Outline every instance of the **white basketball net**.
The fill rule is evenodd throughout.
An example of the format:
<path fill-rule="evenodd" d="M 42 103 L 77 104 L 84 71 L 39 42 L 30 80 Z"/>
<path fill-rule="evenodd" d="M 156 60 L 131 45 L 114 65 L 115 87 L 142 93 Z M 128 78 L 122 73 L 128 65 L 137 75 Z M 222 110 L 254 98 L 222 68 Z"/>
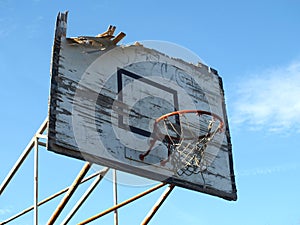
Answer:
<path fill-rule="evenodd" d="M 189 176 L 193 174 L 197 174 L 206 171 L 208 167 L 211 163 L 214 156 L 209 153 L 206 149 L 209 143 L 213 144 L 212 141 L 218 132 L 222 132 L 223 124 L 220 118 L 213 115 L 195 112 L 197 113 L 182 113 L 174 114 L 158 121 L 156 131 L 160 134 L 157 134 L 161 141 L 165 144 L 168 149 L 168 158 L 160 162 L 163 166 L 168 162 L 172 165 L 174 173 L 180 176 L 185 175 Z M 175 122 L 174 116 L 177 116 L 177 122 Z"/>

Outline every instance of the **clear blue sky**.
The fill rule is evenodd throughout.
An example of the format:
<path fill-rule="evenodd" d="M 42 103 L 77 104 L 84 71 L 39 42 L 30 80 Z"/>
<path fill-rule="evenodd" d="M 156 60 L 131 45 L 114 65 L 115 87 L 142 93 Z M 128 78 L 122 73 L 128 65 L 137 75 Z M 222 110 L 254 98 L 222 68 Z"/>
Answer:
<path fill-rule="evenodd" d="M 69 9 L 68 36 L 95 35 L 104 31 L 110 24 L 117 25 L 117 31 L 124 31 L 127 35 L 122 42 L 127 43 L 142 40 L 159 40 L 172 42 L 185 47 L 196 53 L 207 64 L 217 69 L 223 78 L 233 145 L 234 163 L 238 193 L 238 200 L 233 202 L 176 187 L 165 203 L 153 219 L 151 224 L 268 225 L 300 225 L 300 209 L 299 205 L 300 173 L 300 47 L 300 2 L 295 0 L 211 1 L 107 1 L 58 1 L 30 0 L 32 1 L 0 0 L 0 97 L 1 101 L 0 114 L 1 121 L 0 130 L 1 155 L 0 162 L 0 182 L 3 180 L 35 132 L 46 117 L 48 104 L 50 59 L 57 13 Z M 40 159 L 40 200 L 45 197 L 71 184 L 84 162 L 57 155 L 41 148 Z M 8 188 L 0 197 L 0 221 L 13 215 L 33 203 L 33 177 L 32 156 L 31 154 Z M 112 205 L 112 186 L 110 180 L 104 180 L 70 223 L 75 224 L 95 214 Z M 163 190 L 160 190 L 120 210 L 120 224 L 139 224 Z M 121 201 L 146 189 L 145 187 L 131 187 L 120 185 L 119 190 L 119 197 Z M 40 208 L 40 224 L 45 224 L 60 199 L 56 200 Z M 60 222 L 87 186 L 81 187 L 58 221 Z M 29 214 L 11 224 L 32 224 L 33 214 Z M 91 224 L 112 224 L 113 219 L 110 214 Z"/>

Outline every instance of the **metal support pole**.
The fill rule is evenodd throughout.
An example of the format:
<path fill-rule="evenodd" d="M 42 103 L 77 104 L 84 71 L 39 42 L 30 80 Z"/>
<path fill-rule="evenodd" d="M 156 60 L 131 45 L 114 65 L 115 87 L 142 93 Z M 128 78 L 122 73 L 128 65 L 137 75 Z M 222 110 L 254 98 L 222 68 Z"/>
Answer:
<path fill-rule="evenodd" d="M 73 182 L 68 191 L 52 215 L 47 224 L 50 225 L 54 224 L 54 223 L 64 208 L 65 206 L 72 196 L 82 180 L 90 168 L 91 167 L 91 163 L 87 162 L 83 167 L 82 169 L 76 178 Z"/>
<path fill-rule="evenodd" d="M 113 193 L 114 201 L 114 205 L 117 205 L 118 203 L 117 185 L 117 172 L 114 168 L 113 173 Z M 118 211 L 116 208 L 114 211 L 114 225 L 118 225 Z"/>
<path fill-rule="evenodd" d="M 147 225 L 155 214 L 166 199 L 173 189 L 174 187 L 174 185 L 169 185 L 166 189 L 162 194 L 155 204 L 149 212 L 145 218 L 141 223 L 141 225 Z"/>
<path fill-rule="evenodd" d="M 68 224 L 68 223 L 72 218 L 85 201 L 93 191 L 105 175 L 108 171 L 109 169 L 107 166 L 106 169 L 105 167 L 94 181 L 89 187 L 76 204 L 72 209 L 68 215 L 66 217 L 61 224 L 64 225 Z"/>
<path fill-rule="evenodd" d="M 160 188 L 165 185 L 166 185 L 165 183 L 161 183 L 157 185 L 135 196 L 127 200 L 123 201 L 123 202 L 108 209 L 86 220 L 79 223 L 78 224 L 78 225 L 82 225 L 87 224 L 109 213 L 132 202 L 154 191 Z"/>
<path fill-rule="evenodd" d="M 34 136 L 28 144 L 15 164 L 6 177 L 0 186 L 0 196 L 4 190 L 20 167 L 31 151 L 35 144 L 36 137 Z M 40 127 L 36 133 L 37 134 L 44 134 L 42 133 L 46 130 L 48 121 L 46 118 L 45 120 Z"/>
<path fill-rule="evenodd" d="M 34 209 L 34 205 L 31 206 L 27 208 L 15 215 L 9 218 L 4 221 L 0 222 L 0 225 L 3 225 L 8 223 L 33 210 Z M 44 199 L 38 203 L 38 206 L 40 206 L 59 196 L 64 193 L 66 193 L 70 188 L 71 187 L 67 187 L 48 197 Z M 89 176 L 81 181 L 80 184 L 84 183 L 94 178 L 100 174 L 101 174 L 104 176 L 102 173 L 104 172 L 102 171 L 98 172 L 97 172 Z"/>
<path fill-rule="evenodd" d="M 38 225 L 38 139 L 39 138 L 35 137 L 34 150 L 34 225 Z"/>

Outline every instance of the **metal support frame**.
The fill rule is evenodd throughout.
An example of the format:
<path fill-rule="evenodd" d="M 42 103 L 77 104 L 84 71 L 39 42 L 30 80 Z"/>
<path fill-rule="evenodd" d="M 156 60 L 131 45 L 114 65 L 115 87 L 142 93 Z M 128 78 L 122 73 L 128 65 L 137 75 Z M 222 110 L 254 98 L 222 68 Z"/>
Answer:
<path fill-rule="evenodd" d="M 4 180 L 1 184 L 0 187 L 0 195 L 3 193 L 7 186 L 10 182 L 27 157 L 28 157 L 29 153 L 34 149 L 34 166 L 33 164 L 34 170 L 33 178 L 34 188 L 34 196 L 33 200 L 34 204 L 33 207 L 34 211 L 34 215 L 33 222 L 34 220 L 34 225 L 38 225 L 38 154 L 39 138 L 44 138 L 43 134 L 45 131 L 47 127 L 48 120 L 46 118 L 45 120 L 40 127 L 36 133 L 26 147 L 17 161 Z M 4 224 L 2 221 L 0 224 Z"/>
<path fill-rule="evenodd" d="M 64 208 L 80 184 L 81 184 L 95 178 L 94 182 L 89 187 L 77 202 L 61 224 L 68 224 L 72 218 L 109 170 L 109 168 L 105 168 L 101 171 L 95 173 L 85 178 L 84 179 L 92 164 L 88 162 L 85 164 L 71 185 L 42 200 L 39 203 L 39 173 L 39 146 L 47 147 L 46 146 L 45 142 L 40 141 L 40 139 L 47 139 L 47 135 L 43 135 L 47 128 L 48 120 L 46 119 L 42 124 L 28 144 L 8 174 L 0 185 L 0 195 L 2 194 L 31 151 L 34 149 L 34 165 L 33 163 L 34 172 L 33 176 L 34 188 L 33 205 L 29 207 L 0 223 L 0 225 L 6 224 L 20 217 L 33 210 L 33 217 L 34 225 L 38 225 L 38 210 L 40 206 L 65 193 L 65 195 L 49 219 L 48 224 L 54 224 Z M 152 192 L 166 185 L 165 183 L 161 183 L 139 194 L 120 203 L 118 203 L 117 183 L 117 171 L 113 169 L 113 196 L 114 206 L 86 220 L 79 223 L 80 224 L 86 224 L 103 216 L 111 212 L 114 212 L 114 225 L 118 225 L 118 209 Z M 149 222 L 168 196 L 175 186 L 170 185 L 158 200 L 157 202 L 149 212 L 142 223 L 146 225 Z"/>
<path fill-rule="evenodd" d="M 91 166 L 91 163 L 87 162 L 83 167 L 82 169 L 72 184 L 68 191 L 65 195 L 56 209 L 49 220 L 47 224 L 50 225 L 54 224 L 54 223 L 66 205 L 76 190 L 82 180 L 89 170 Z"/>
<path fill-rule="evenodd" d="M 36 139 L 36 135 L 42 135 L 46 129 L 47 127 L 48 121 L 46 118 L 45 120 L 40 127 L 37 132 L 28 144 L 19 158 L 4 180 L 0 186 L 0 195 L 2 194 L 6 187 L 9 183 L 15 174 L 29 154 L 34 146 L 35 146 Z"/>
<path fill-rule="evenodd" d="M 0 225 L 3 225 L 8 223 L 20 217 L 33 210 L 34 209 L 34 205 L 33 205 L 29 207 L 20 212 L 13 216 L 9 218 L 4 221 L 0 222 Z M 50 201 L 66 192 L 71 188 L 69 187 L 67 187 L 63 189 L 48 197 L 44 199 L 38 203 L 38 206 L 40 206 Z M 100 176 L 103 177 L 104 175 L 104 170 L 97 172 L 89 176 L 82 180 L 80 184 L 82 184 L 96 177 L 96 176 Z"/>
<path fill-rule="evenodd" d="M 109 213 L 132 202 L 154 191 L 160 188 L 165 185 L 166 185 L 165 183 L 161 183 L 139 194 L 112 207 L 98 214 L 87 219 L 86 220 L 79 223 L 78 224 L 78 225 L 82 225 L 87 224 Z"/>
<path fill-rule="evenodd" d="M 38 138 L 39 137 L 35 136 L 34 151 L 34 225 L 38 225 Z"/>
<path fill-rule="evenodd" d="M 117 205 L 118 203 L 117 185 L 117 172 L 114 168 L 113 173 L 113 193 L 114 201 L 114 205 Z M 118 225 L 118 209 L 115 209 L 114 212 L 114 225 Z"/>

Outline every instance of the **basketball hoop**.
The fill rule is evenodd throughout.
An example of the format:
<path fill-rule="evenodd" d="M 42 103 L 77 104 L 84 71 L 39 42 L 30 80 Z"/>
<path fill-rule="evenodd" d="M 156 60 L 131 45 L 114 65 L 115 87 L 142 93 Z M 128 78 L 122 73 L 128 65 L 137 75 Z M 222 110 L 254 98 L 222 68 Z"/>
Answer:
<path fill-rule="evenodd" d="M 210 112 L 199 110 L 182 110 L 180 111 L 175 111 L 164 115 L 156 119 L 153 128 L 153 135 L 150 141 L 150 146 L 148 150 L 139 156 L 140 160 L 144 160 L 154 147 L 155 143 L 159 140 L 168 148 L 168 157 L 160 162 L 161 166 L 165 166 L 169 161 L 175 174 L 180 176 L 185 175 L 190 176 L 190 175 L 204 172 L 211 163 L 207 152 L 205 151 L 209 143 L 211 143 L 217 133 L 222 133 L 224 124 L 220 116 Z"/>

